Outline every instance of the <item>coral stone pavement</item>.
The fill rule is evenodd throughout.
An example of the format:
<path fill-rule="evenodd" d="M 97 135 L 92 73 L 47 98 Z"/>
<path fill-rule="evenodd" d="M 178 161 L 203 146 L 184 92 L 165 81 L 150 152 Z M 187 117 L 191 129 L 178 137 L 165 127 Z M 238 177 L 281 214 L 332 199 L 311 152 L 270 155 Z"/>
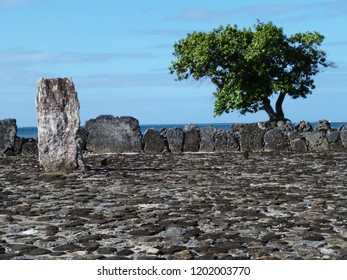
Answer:
<path fill-rule="evenodd" d="M 347 153 L 337 153 L 250 153 L 247 158 L 241 153 L 196 153 L 151 155 L 142 153 L 134 154 L 113 154 L 103 155 L 106 159 L 106 166 L 96 165 L 98 155 L 85 155 L 86 164 L 91 167 L 85 171 L 76 171 L 67 175 L 46 173 L 40 168 L 36 157 L 14 157 L 0 158 L 0 259 L 227 259 L 347 259 Z"/>

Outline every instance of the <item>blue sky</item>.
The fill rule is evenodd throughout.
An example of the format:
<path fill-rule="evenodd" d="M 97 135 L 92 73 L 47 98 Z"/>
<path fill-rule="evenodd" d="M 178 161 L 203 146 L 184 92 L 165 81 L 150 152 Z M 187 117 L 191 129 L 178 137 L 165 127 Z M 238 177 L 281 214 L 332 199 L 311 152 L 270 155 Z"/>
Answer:
<path fill-rule="evenodd" d="M 191 0 L 187 1 L 131 0 L 124 1 L 108 0 L 91 1 L 87 0 L 0 0 L 0 119 L 16 118 L 18 126 L 36 126 L 35 98 L 37 89 L 37 82 L 40 77 L 72 77 L 77 91 L 81 106 L 80 114 L 82 123 L 101 114 L 111 114 L 117 116 L 128 115 L 136 117 L 142 124 L 240 122 L 264 121 L 269 117 L 263 112 L 242 116 L 236 112 L 213 118 L 213 85 L 207 81 L 202 83 L 191 81 L 175 82 L 168 69 L 172 60 L 173 44 L 190 32 L 197 31 L 209 31 L 227 23 L 236 24 L 240 27 L 248 27 L 254 24 L 257 18 L 264 22 L 271 21 L 278 26 L 282 26 L 288 35 L 298 32 L 313 31 L 320 31 L 326 38 L 322 47 L 328 54 L 328 58 L 336 63 L 337 69 L 328 69 L 318 75 L 315 79 L 317 87 L 313 94 L 306 99 L 294 100 L 286 99 L 284 105 L 286 116 L 293 121 L 325 119 L 332 121 L 347 120 L 347 55 L 347 0 L 292 0 L 288 1 L 268 0 L 257 1 L 249 0 L 238 1 L 228 0 Z"/>

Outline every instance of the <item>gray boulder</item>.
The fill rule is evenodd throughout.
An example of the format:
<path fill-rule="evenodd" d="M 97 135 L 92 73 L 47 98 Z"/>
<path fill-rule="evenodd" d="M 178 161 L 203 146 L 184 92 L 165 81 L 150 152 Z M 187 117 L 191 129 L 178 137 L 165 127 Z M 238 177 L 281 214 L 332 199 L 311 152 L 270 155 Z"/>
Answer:
<path fill-rule="evenodd" d="M 287 134 L 294 131 L 294 129 L 293 124 L 289 121 L 278 121 L 277 123 L 277 127 L 285 134 Z"/>
<path fill-rule="evenodd" d="M 298 152 L 300 153 L 307 152 L 308 148 L 305 140 L 300 138 L 296 138 L 292 140 L 290 140 L 290 146 L 292 151 Z"/>
<path fill-rule="evenodd" d="M 160 134 L 160 132 L 154 129 L 151 128 L 147 130 L 146 131 L 143 136 L 143 148 L 146 153 L 152 153 L 156 154 L 164 152 L 166 148 L 165 141 L 163 135 Z"/>
<path fill-rule="evenodd" d="M 0 155 L 5 154 L 9 155 L 10 154 L 14 154 L 14 149 L 16 138 L 17 131 L 16 120 L 14 119 L 3 119 L 5 120 L 0 120 Z"/>
<path fill-rule="evenodd" d="M 85 127 L 88 131 L 87 146 L 88 150 L 98 153 L 113 153 L 134 152 L 138 152 L 142 151 L 142 136 L 138 120 L 132 117 L 115 117 L 111 115 L 102 115 L 94 119 L 87 121 Z"/>
<path fill-rule="evenodd" d="M 166 130 L 165 137 L 169 147 L 169 150 L 173 153 L 181 153 L 183 150 L 184 135 L 184 131 L 180 128 L 170 128 Z"/>
<path fill-rule="evenodd" d="M 200 136 L 199 129 L 196 125 L 192 124 L 188 124 L 190 125 L 186 125 L 184 131 L 185 131 L 184 138 L 183 151 L 186 152 L 197 152 L 199 151 L 200 141 Z"/>
<path fill-rule="evenodd" d="M 310 122 L 304 121 L 303 120 L 299 122 L 295 125 L 295 130 L 299 131 L 300 132 L 311 132 L 313 131 L 312 124 L 311 126 Z"/>
<path fill-rule="evenodd" d="M 265 142 L 264 150 L 267 151 L 280 151 L 284 150 L 288 147 L 285 135 L 284 134 L 281 129 L 277 127 L 268 131 L 264 134 L 264 144 Z"/>
<path fill-rule="evenodd" d="M 31 138 L 27 138 L 29 139 L 23 139 L 23 142 L 21 150 L 21 155 L 30 156 L 36 156 L 38 153 L 38 147 L 35 139 Z"/>
<path fill-rule="evenodd" d="M 267 124 L 265 123 L 251 123 L 247 124 L 236 124 L 232 125 L 232 131 L 239 134 L 240 147 L 241 151 L 262 151 L 264 147 L 264 145 L 263 138 L 267 128 Z"/>
<path fill-rule="evenodd" d="M 316 126 L 315 131 L 323 132 L 326 133 L 330 131 L 331 131 L 331 126 L 329 121 L 325 120 L 319 120 Z"/>
<path fill-rule="evenodd" d="M 202 152 L 213 152 L 215 149 L 215 136 L 217 132 L 217 130 L 214 126 L 210 126 L 205 128 L 200 128 L 200 149 L 198 149 Z"/>
<path fill-rule="evenodd" d="M 344 125 L 340 127 L 340 133 L 341 141 L 344 147 L 347 148 L 347 125 Z"/>
<path fill-rule="evenodd" d="M 239 144 L 233 132 L 232 131 L 224 130 L 218 130 L 215 135 L 215 151 L 218 152 L 235 152 L 240 150 Z"/>
<path fill-rule="evenodd" d="M 308 147 L 309 151 L 329 151 L 330 149 L 329 144 L 326 137 L 325 133 L 319 132 L 320 131 L 316 131 L 314 132 L 310 132 L 305 134 L 305 137 L 308 144 Z"/>
<path fill-rule="evenodd" d="M 69 172 L 75 169 L 79 166 L 78 161 L 78 154 L 77 131 L 80 126 L 79 109 L 80 107 L 74 85 L 71 78 L 62 78 L 47 79 L 41 78 L 38 82 L 38 89 L 36 99 L 36 107 L 38 122 L 38 141 L 39 159 L 40 163 L 46 172 Z"/>
<path fill-rule="evenodd" d="M 340 142 L 340 132 L 338 131 L 332 131 L 328 133 L 327 132 L 326 137 L 328 142 L 331 143 L 336 143 Z"/>

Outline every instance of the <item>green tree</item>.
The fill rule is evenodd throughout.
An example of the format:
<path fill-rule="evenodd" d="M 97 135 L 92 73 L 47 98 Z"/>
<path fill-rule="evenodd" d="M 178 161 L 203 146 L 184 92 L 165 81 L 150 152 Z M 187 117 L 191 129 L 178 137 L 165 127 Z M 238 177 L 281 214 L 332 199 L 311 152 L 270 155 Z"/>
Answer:
<path fill-rule="evenodd" d="M 325 67 L 333 66 L 332 62 L 327 61 L 325 52 L 319 48 L 324 40 L 324 36 L 317 32 L 297 33 L 291 36 L 286 36 L 282 29 L 270 22 L 265 24 L 258 21 L 253 27 L 240 29 L 235 25 L 222 26 L 208 33 L 204 32 L 195 32 L 187 35 L 187 37 L 174 44 L 174 56 L 178 59 L 172 62 L 169 73 L 178 75 L 176 80 L 184 80 L 190 77 L 196 80 L 203 80 L 209 78 L 216 87 L 214 94 L 215 99 L 214 110 L 215 116 L 237 110 L 242 114 L 249 112 L 253 113 L 264 109 L 269 116 L 270 121 L 285 120 L 282 104 L 287 95 L 294 99 L 301 97 L 305 98 L 315 87 L 313 77 Z M 278 95 L 275 106 L 271 105 L 270 99 L 271 95 Z"/>

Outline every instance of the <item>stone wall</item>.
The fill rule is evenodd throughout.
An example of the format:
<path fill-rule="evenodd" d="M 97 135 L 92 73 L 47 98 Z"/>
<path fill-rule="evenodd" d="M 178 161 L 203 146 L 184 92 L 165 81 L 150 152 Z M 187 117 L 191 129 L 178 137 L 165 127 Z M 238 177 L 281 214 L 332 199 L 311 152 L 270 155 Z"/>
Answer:
<path fill-rule="evenodd" d="M 222 130 L 212 126 L 201 128 L 193 124 L 186 125 L 184 129 L 178 128 L 163 128 L 158 131 L 152 128 L 141 134 L 139 123 L 134 117 L 115 117 L 107 115 L 86 122 L 86 127 L 79 130 L 77 137 L 82 140 L 81 147 L 89 152 L 98 153 L 127 153 L 142 152 L 154 154 L 166 153 L 213 152 L 221 153 L 240 152 L 284 151 L 297 153 L 312 152 L 347 151 L 347 124 L 339 128 L 332 128 L 327 120 L 320 120 L 314 129 L 309 122 L 301 121 L 294 126 L 289 122 L 269 123 L 265 122 L 244 124 L 232 124 L 230 130 Z M 36 143 L 34 139 L 15 138 L 15 142 L 13 146 L 13 133 L 7 133 L 12 140 L 10 146 L 7 150 L 7 155 L 19 154 L 30 155 L 37 153 Z M 0 121 L 0 139 L 4 139 L 4 131 L 13 131 L 13 122 Z M 5 122 L 9 127 L 1 129 Z"/>
<path fill-rule="evenodd" d="M 324 120 L 319 121 L 316 128 L 314 130 L 309 122 L 302 121 L 297 123 L 295 127 L 289 122 L 268 123 L 268 122 L 241 124 L 232 124 L 230 130 L 222 130 L 212 126 L 204 128 L 200 128 L 194 124 L 187 124 L 184 129 L 178 128 L 163 128 L 159 131 L 152 128 L 147 130 L 142 137 L 140 130 L 139 123 L 136 119 L 129 117 L 100 116 L 95 120 L 91 120 L 86 123 L 86 129 L 89 134 L 86 145 L 87 149 L 97 153 L 110 152 L 134 152 L 159 153 L 170 152 L 174 153 L 205 152 L 254 152 L 269 151 L 317 152 L 340 151 L 347 151 L 347 125 L 337 129 L 333 129 L 328 121 Z"/>

